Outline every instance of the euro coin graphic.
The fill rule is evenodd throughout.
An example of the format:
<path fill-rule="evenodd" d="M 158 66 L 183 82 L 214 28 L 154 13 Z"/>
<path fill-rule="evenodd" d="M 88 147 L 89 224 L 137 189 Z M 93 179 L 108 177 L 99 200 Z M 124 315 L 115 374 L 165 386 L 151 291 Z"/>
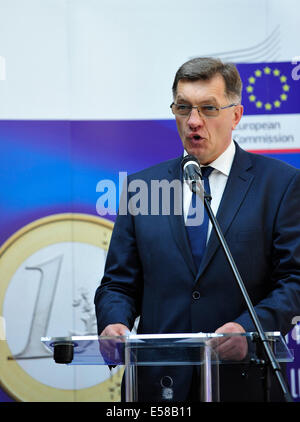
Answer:
<path fill-rule="evenodd" d="M 95 291 L 102 278 L 106 256 L 114 223 L 99 217 L 85 214 L 66 214 L 53 215 L 39 219 L 22 228 L 4 243 L 0 249 L 0 315 L 5 320 L 6 330 L 6 339 L 0 341 L 0 385 L 14 400 L 31 402 L 44 401 L 118 401 L 120 396 L 121 370 L 117 368 L 111 377 L 110 369 L 103 365 L 86 365 L 72 366 L 55 364 L 51 354 L 41 342 L 41 337 L 62 337 L 74 335 L 97 335 L 96 319 L 93 302 Z"/>

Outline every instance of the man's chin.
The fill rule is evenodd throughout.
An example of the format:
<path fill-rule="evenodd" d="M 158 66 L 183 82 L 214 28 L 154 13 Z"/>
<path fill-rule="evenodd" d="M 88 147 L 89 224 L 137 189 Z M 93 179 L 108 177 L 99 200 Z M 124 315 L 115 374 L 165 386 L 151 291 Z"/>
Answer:
<path fill-rule="evenodd" d="M 188 147 L 190 148 L 185 148 L 188 154 L 193 156 L 196 157 L 200 164 L 205 164 L 208 159 L 207 155 L 205 153 L 202 148 L 196 147 Z"/>

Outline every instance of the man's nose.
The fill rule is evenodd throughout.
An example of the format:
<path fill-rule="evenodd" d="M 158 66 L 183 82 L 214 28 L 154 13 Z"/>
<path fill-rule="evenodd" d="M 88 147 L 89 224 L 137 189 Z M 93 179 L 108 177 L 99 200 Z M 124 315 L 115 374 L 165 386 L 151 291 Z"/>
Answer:
<path fill-rule="evenodd" d="M 204 123 L 203 117 L 201 117 L 197 109 L 195 108 L 194 107 L 191 111 L 190 115 L 189 115 L 187 123 L 191 128 L 195 128 L 199 126 L 202 126 Z"/>

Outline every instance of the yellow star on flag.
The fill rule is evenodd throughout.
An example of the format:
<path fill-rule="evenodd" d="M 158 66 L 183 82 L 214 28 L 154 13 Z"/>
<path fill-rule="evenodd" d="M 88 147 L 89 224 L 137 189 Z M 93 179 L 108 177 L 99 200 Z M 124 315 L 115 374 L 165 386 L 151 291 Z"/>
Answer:
<path fill-rule="evenodd" d="M 287 91 L 285 92 L 289 91 L 290 88 L 289 85 L 285 84 L 286 85 L 282 85 L 284 86 L 282 87 L 284 91 Z"/>
<path fill-rule="evenodd" d="M 282 83 L 286 82 L 287 78 L 286 76 L 282 75 L 280 78 L 280 80 Z"/>
<path fill-rule="evenodd" d="M 250 101 L 253 102 L 256 100 L 256 96 L 254 95 L 250 95 L 249 98 Z"/>
<path fill-rule="evenodd" d="M 261 101 L 258 101 L 255 103 L 257 108 L 261 108 L 263 104 Z"/>
<path fill-rule="evenodd" d="M 249 85 L 249 86 L 246 87 L 246 91 L 250 93 L 253 92 L 253 87 Z"/>
<path fill-rule="evenodd" d="M 287 95 L 283 93 L 283 94 L 280 95 L 281 100 L 283 101 L 287 100 Z"/>
<path fill-rule="evenodd" d="M 249 83 L 254 84 L 255 82 L 255 78 L 252 76 L 248 78 Z"/>
<path fill-rule="evenodd" d="M 255 76 L 260 77 L 262 75 L 262 71 L 258 69 L 255 71 Z"/>
<path fill-rule="evenodd" d="M 278 100 L 275 100 L 274 102 L 274 106 L 277 108 L 279 108 L 281 104 L 282 103 Z"/>
<path fill-rule="evenodd" d="M 280 74 L 280 70 L 276 69 L 273 71 L 274 76 L 279 76 Z"/>
<path fill-rule="evenodd" d="M 265 109 L 267 110 L 271 110 L 272 109 L 272 105 L 270 103 L 266 103 L 265 105 Z"/>
<path fill-rule="evenodd" d="M 264 73 L 266 74 L 270 74 L 271 72 L 271 70 L 268 66 L 264 68 Z"/>

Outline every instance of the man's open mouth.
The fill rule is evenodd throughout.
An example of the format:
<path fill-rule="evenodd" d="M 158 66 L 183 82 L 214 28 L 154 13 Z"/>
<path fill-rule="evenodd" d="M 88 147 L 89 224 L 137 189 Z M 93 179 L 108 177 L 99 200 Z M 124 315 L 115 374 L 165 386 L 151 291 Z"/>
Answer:
<path fill-rule="evenodd" d="M 198 141 L 202 139 L 203 139 L 200 135 L 196 134 L 194 135 L 190 135 L 189 137 L 191 140 Z"/>

